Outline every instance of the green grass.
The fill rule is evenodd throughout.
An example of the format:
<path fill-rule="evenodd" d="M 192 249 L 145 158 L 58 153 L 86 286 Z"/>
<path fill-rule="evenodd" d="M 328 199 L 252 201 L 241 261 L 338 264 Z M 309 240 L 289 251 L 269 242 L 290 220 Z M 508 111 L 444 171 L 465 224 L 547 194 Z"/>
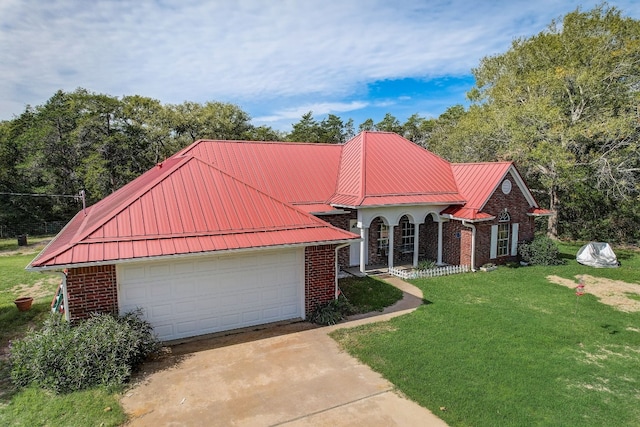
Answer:
<path fill-rule="evenodd" d="M 27 239 L 28 246 L 24 247 L 18 246 L 18 242 L 17 238 L 5 239 L 0 239 L 0 253 L 4 251 L 13 251 L 32 252 L 34 247 L 43 247 L 42 243 L 45 243 L 51 240 L 52 236 L 43 236 L 33 237 L 29 236 Z"/>
<path fill-rule="evenodd" d="M 58 426 L 62 427 L 83 426 L 115 426 L 122 425 L 127 418 L 118 401 L 117 394 L 101 388 L 97 388 L 64 395 L 57 395 L 35 388 L 27 388 L 15 396 L 9 405 L 0 409 L 0 425 L 7 426 Z"/>
<path fill-rule="evenodd" d="M 374 277 L 366 276 L 368 277 L 350 277 L 339 280 L 339 286 L 343 294 L 359 313 L 366 313 L 372 311 L 382 311 L 384 308 L 393 304 L 403 297 L 402 291 Z"/>
<path fill-rule="evenodd" d="M 32 388 L 18 390 L 12 384 L 10 378 L 10 365 L 6 356 L 10 341 L 21 337 L 30 328 L 39 328 L 49 314 L 51 300 L 60 280 L 46 280 L 56 277 L 52 275 L 28 272 L 24 269 L 42 247 L 47 238 L 29 239 L 30 246 L 18 248 L 16 240 L 0 240 L 0 407 L 0 426 L 33 426 L 38 425 L 61 426 L 119 426 L 127 419 L 119 403 L 117 390 L 94 389 L 62 395 L 53 395 L 45 391 Z M 30 311 L 19 312 L 13 302 L 18 296 L 26 296 L 32 293 L 37 296 Z"/>
<path fill-rule="evenodd" d="M 5 255 L 0 252 L 0 288 L 0 347 L 5 348 L 10 340 L 22 335 L 28 328 L 40 325 L 48 315 L 51 300 L 60 280 L 54 281 L 54 276 L 25 271 L 26 265 L 33 259 L 37 252 L 32 250 L 30 254 Z M 18 311 L 13 301 L 19 296 L 35 296 L 31 310 L 24 312 Z M 37 292 L 32 295 L 31 292 Z"/>
<path fill-rule="evenodd" d="M 551 283 L 545 277 L 555 275 L 577 281 L 576 275 L 585 274 L 639 284 L 640 252 L 615 250 L 623 265 L 617 269 L 594 269 L 577 264 L 573 257 L 580 245 L 560 245 L 568 264 L 563 266 L 514 268 L 501 267 L 490 273 L 473 273 L 414 281 L 429 302 L 410 314 L 386 322 L 337 331 L 332 335 L 348 351 L 381 373 L 410 398 L 432 411 L 452 426 L 515 426 L 528 425 L 551 426 L 638 426 L 640 421 L 640 313 L 624 313 L 601 303 L 592 295 L 576 296 L 573 289 Z"/>

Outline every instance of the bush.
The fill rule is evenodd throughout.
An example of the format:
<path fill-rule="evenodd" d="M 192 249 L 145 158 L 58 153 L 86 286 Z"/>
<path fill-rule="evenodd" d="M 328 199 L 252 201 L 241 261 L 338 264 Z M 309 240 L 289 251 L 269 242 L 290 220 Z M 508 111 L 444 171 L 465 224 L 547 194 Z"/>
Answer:
<path fill-rule="evenodd" d="M 319 304 L 313 311 L 310 316 L 309 321 L 313 323 L 325 326 L 333 325 L 344 319 L 345 316 L 355 314 L 356 310 L 348 300 L 343 295 L 339 295 L 338 298 L 323 304 Z"/>
<path fill-rule="evenodd" d="M 522 260 L 527 263 L 533 265 L 559 265 L 565 262 L 559 258 L 559 250 L 555 242 L 546 236 L 537 236 L 530 242 L 521 243 L 518 248 L 518 252 Z"/>
<path fill-rule="evenodd" d="M 132 371 L 152 353 L 159 349 L 159 343 L 153 334 L 151 324 L 141 319 L 139 310 L 120 317 L 104 314 L 95 315 L 74 327 L 57 315 L 52 315 L 39 331 L 31 331 L 22 339 L 12 343 L 10 360 L 12 365 L 11 376 L 15 384 L 19 386 L 36 385 L 57 392 L 66 392 L 75 391 L 99 385 L 110 386 L 122 385 L 129 378 Z"/>
<path fill-rule="evenodd" d="M 437 266 L 437 262 L 432 260 L 421 260 L 418 264 L 418 269 L 420 270 L 435 269 Z"/>

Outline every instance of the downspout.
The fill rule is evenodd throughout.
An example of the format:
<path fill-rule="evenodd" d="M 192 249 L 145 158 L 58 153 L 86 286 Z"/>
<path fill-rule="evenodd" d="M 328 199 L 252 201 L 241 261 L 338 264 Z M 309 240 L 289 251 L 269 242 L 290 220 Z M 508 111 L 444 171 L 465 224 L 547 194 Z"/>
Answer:
<path fill-rule="evenodd" d="M 471 269 L 473 272 L 477 271 L 475 267 L 476 237 L 476 228 L 474 224 L 470 223 L 463 219 L 462 221 L 462 225 L 471 228 L 472 232 L 471 247 Z"/>
<path fill-rule="evenodd" d="M 339 261 L 338 252 L 339 250 L 350 245 L 352 243 L 345 243 L 340 245 L 336 246 L 335 251 L 335 284 L 334 295 L 334 299 L 337 299 L 339 295 L 338 280 L 339 268 L 339 264 L 338 259 Z"/>

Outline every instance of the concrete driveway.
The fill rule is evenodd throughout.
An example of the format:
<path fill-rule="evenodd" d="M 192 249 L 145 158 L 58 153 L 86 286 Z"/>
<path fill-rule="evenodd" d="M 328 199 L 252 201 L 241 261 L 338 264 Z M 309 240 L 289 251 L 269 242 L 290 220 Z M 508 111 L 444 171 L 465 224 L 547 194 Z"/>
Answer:
<path fill-rule="evenodd" d="M 145 366 L 148 370 L 139 381 L 122 399 L 122 404 L 131 417 L 130 426 L 361 426 L 447 426 L 429 411 L 395 392 L 391 383 L 341 350 L 327 334 L 337 327 L 319 328 L 304 322 L 274 326 L 261 330 L 200 340 L 171 347 L 170 353 Z M 398 303 L 401 310 L 338 325 L 342 327 L 382 320 L 409 312 L 411 308 L 402 310 L 411 296 L 407 294 L 403 303 Z"/>

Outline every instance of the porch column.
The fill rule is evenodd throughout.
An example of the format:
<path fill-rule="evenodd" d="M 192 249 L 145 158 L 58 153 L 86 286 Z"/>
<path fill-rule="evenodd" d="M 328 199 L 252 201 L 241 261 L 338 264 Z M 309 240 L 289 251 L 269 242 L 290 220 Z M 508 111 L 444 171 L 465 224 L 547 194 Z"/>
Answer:
<path fill-rule="evenodd" d="M 437 265 L 442 265 L 443 263 L 442 259 L 443 245 L 443 224 L 442 220 L 438 220 L 438 240 L 437 261 Z"/>
<path fill-rule="evenodd" d="M 360 248 L 360 272 L 364 274 L 366 270 L 366 256 L 368 252 L 368 227 L 362 227 L 360 230 L 361 237 Z"/>
<path fill-rule="evenodd" d="M 389 225 L 389 235 L 388 240 L 389 244 L 388 255 L 388 267 L 391 268 L 393 267 L 394 249 L 394 230 L 395 226 L 393 225 Z"/>
<path fill-rule="evenodd" d="M 414 224 L 414 237 L 413 258 L 413 266 L 414 268 L 418 266 L 419 254 L 419 228 L 420 224 Z"/>

